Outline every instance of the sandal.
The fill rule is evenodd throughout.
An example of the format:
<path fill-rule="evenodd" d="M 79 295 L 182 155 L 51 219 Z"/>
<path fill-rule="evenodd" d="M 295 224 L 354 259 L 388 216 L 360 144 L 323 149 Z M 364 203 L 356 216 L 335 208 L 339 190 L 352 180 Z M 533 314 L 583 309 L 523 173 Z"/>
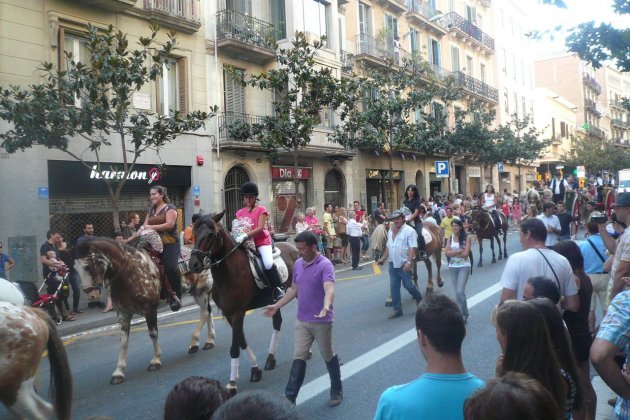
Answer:
<path fill-rule="evenodd" d="M 113 307 L 109 307 L 108 309 L 107 307 L 101 312 L 103 313 L 107 313 L 113 310 Z"/>
<path fill-rule="evenodd" d="M 64 322 L 65 321 L 74 321 L 77 319 L 74 316 L 70 315 L 68 316 L 66 316 L 62 318 Z"/>

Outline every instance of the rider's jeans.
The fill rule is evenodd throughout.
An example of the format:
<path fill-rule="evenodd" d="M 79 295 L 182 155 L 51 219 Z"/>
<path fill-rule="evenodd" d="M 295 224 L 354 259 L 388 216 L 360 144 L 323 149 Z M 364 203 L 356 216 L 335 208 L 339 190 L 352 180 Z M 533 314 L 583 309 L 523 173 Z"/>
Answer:
<path fill-rule="evenodd" d="M 416 301 L 422 300 L 422 294 L 412 282 L 411 272 L 405 272 L 402 267 L 400 268 L 394 268 L 393 263 L 389 262 L 390 287 L 390 291 L 392 298 L 392 305 L 394 312 L 402 314 L 401 294 L 400 290 L 402 285 L 411 295 Z"/>

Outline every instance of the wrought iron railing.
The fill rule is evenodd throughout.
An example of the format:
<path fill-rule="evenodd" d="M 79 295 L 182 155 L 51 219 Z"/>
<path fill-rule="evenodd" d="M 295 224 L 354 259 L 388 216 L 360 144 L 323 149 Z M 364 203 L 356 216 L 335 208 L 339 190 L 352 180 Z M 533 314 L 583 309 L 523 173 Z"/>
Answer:
<path fill-rule="evenodd" d="M 611 119 L 611 123 L 614 125 L 622 127 L 624 126 L 623 120 L 618 118 L 613 118 L 615 119 Z"/>
<path fill-rule="evenodd" d="M 451 76 L 451 72 L 443 68 L 436 64 L 432 63 L 427 63 L 428 65 L 428 70 L 429 74 L 437 79 L 437 80 L 442 81 L 446 79 L 447 77 Z"/>
<path fill-rule="evenodd" d="M 588 129 L 589 134 L 605 139 L 605 132 L 601 129 L 597 127 L 591 126 Z"/>
<path fill-rule="evenodd" d="M 352 73 L 354 66 L 355 57 L 354 54 L 348 52 L 343 50 L 340 50 L 340 54 L 341 70 L 344 73 Z"/>
<path fill-rule="evenodd" d="M 485 98 L 494 102 L 498 102 L 498 90 L 481 81 L 466 74 L 460 71 L 452 73 L 455 78 L 455 85 L 460 87 L 470 92 L 481 96 Z"/>
<path fill-rule="evenodd" d="M 196 23 L 200 23 L 201 19 L 201 16 L 199 0 L 144 0 L 144 8 L 148 10 L 154 10 L 169 15 Z"/>
<path fill-rule="evenodd" d="M 451 12 L 446 15 L 445 19 L 447 27 L 450 29 L 454 28 L 470 36 L 485 47 L 494 52 L 495 50 L 495 43 L 494 39 L 484 32 L 472 22 L 460 15 L 454 12 Z"/>
<path fill-rule="evenodd" d="M 259 19 L 241 13 L 230 9 L 225 9 L 217 12 L 217 39 L 232 38 L 237 39 L 247 43 L 269 49 L 273 49 L 275 45 L 274 25 Z"/>
<path fill-rule="evenodd" d="M 601 86 L 594 77 L 588 74 L 589 73 L 584 73 L 583 75 L 583 79 L 586 84 L 593 90 L 598 94 L 602 93 L 601 92 Z"/>
<path fill-rule="evenodd" d="M 409 0 L 409 12 L 413 12 L 417 13 L 421 15 L 432 22 L 440 26 L 445 26 L 445 16 L 439 17 L 436 16 L 443 15 L 435 9 L 429 6 L 429 4 L 424 2 L 420 0 Z M 436 20 L 430 20 L 435 19 Z"/>
<path fill-rule="evenodd" d="M 596 104 L 595 101 L 589 98 L 585 98 L 585 107 L 588 108 L 594 109 L 596 108 Z"/>
<path fill-rule="evenodd" d="M 404 60 L 410 58 L 410 54 L 400 49 L 396 50 L 393 40 L 385 40 L 379 39 L 367 34 L 360 34 L 356 36 L 357 55 L 365 54 L 382 60 L 389 59 L 393 60 L 395 65 L 402 65 Z"/>
<path fill-rule="evenodd" d="M 223 112 L 218 115 L 219 133 L 219 139 L 224 140 L 241 141 L 243 142 L 252 141 L 252 125 L 254 124 L 263 122 L 263 117 L 260 116 L 234 112 Z"/>

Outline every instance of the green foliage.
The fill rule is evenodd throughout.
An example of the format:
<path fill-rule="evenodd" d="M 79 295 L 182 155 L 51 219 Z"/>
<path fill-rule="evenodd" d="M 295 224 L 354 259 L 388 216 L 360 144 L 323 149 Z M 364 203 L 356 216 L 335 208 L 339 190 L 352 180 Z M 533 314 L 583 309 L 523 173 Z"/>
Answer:
<path fill-rule="evenodd" d="M 97 162 L 100 171 L 100 154 L 104 147 L 120 147 L 123 160 L 122 170 L 129 174 L 140 155 L 148 149 L 158 150 L 185 132 L 197 130 L 217 111 L 215 107 L 210 114 L 196 110 L 186 115 L 176 111 L 168 115 L 160 115 L 132 108 L 133 95 L 162 74 L 163 63 L 176 49 L 175 33 L 169 33 L 167 41 L 160 46 L 156 40 L 159 28 L 152 24 L 149 37 L 140 37 L 136 48 L 131 48 L 126 34 L 116 30 L 110 25 L 104 32 L 91 25 L 87 25 L 86 48 L 89 54 L 89 63 L 78 62 L 71 52 L 64 52 L 65 68 L 57 68 L 51 63 L 42 63 L 43 81 L 25 89 L 18 86 L 7 88 L 0 87 L 0 118 L 10 123 L 10 129 L 0 134 L 1 145 L 9 153 L 26 150 L 38 145 L 51 149 L 60 150 L 90 168 L 89 162 Z M 119 180 L 103 179 L 106 185 L 113 205 L 115 228 L 118 220 L 117 205 L 126 177 Z"/>
<path fill-rule="evenodd" d="M 597 173 L 605 170 L 615 172 L 630 167 L 630 152 L 627 148 L 605 141 L 600 141 L 587 137 L 580 139 L 573 136 L 571 138 L 572 143 L 571 152 L 562 158 L 571 166 L 584 165 L 589 173 Z"/>
<path fill-rule="evenodd" d="M 551 139 L 541 139 L 542 131 L 537 130 L 531 123 L 531 119 L 528 115 L 522 120 L 518 119 L 518 115 L 513 115 L 511 120 L 506 125 L 501 125 L 495 130 L 496 138 L 496 150 L 497 160 L 516 165 L 528 165 L 537 159 L 541 158 L 547 148 L 551 143 Z"/>

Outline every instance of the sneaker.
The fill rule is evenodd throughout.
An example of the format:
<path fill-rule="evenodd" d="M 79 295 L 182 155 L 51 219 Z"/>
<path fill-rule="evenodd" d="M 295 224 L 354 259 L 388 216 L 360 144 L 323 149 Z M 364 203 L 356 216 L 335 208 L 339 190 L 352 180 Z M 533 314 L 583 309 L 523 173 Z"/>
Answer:
<path fill-rule="evenodd" d="M 361 270 L 364 268 L 360 266 L 356 266 L 358 267 L 353 267 L 352 270 Z"/>
<path fill-rule="evenodd" d="M 395 319 L 403 316 L 402 312 L 395 312 L 389 316 L 388 319 Z"/>

